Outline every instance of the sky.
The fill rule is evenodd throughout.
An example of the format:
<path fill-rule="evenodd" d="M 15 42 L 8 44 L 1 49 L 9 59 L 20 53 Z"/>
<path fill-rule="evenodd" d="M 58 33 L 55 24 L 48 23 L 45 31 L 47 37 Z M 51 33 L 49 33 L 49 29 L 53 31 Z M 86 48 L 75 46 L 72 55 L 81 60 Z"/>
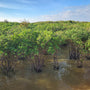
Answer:
<path fill-rule="evenodd" d="M 83 21 L 89 21 L 90 23 L 90 0 L 0 0 L 0 21 L 8 20 L 9 21 L 14 22 L 18 22 L 27 21 L 31 22 L 48 21 L 59 21 L 66 20 Z"/>

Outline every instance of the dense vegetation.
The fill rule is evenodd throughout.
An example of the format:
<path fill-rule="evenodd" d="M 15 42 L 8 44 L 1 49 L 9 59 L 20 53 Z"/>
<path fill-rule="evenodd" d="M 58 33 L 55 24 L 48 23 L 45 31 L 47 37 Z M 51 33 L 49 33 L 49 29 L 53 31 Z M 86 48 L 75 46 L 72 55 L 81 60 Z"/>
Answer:
<path fill-rule="evenodd" d="M 42 22 L 32 23 L 25 22 L 19 23 L 13 22 L 15 23 L 9 22 L 0 22 L 0 50 L 1 66 L 2 70 L 5 69 L 6 69 L 7 72 L 14 69 L 14 68 L 16 64 L 17 60 L 22 59 L 26 59 L 31 60 L 32 64 L 33 64 L 33 68 L 38 72 L 42 70 L 42 67 L 44 63 L 44 59 L 42 56 L 46 54 L 50 54 L 53 55 L 54 59 L 54 63 L 55 63 L 54 67 L 55 69 L 58 68 L 58 63 L 56 59 L 56 54 L 58 49 L 59 50 L 62 46 L 69 45 L 70 49 L 70 59 L 78 59 L 78 61 L 82 61 L 85 58 L 90 58 L 90 22 L 84 22 L 66 21 L 48 22 L 50 21 L 46 22 Z"/>

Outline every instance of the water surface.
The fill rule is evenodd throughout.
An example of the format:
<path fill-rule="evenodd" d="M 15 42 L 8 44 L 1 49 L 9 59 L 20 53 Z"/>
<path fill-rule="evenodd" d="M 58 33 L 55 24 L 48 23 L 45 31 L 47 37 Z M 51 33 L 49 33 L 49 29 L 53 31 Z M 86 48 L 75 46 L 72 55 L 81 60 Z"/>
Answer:
<path fill-rule="evenodd" d="M 33 71 L 30 70 L 30 64 L 27 62 L 24 63 L 24 62 L 20 64 L 19 65 L 16 71 L 16 74 L 11 77 L 7 77 L 1 74 L 0 75 L 0 90 L 90 90 L 90 61 L 85 61 L 84 63 L 84 67 L 82 68 L 77 68 L 75 62 L 76 61 L 66 60 L 62 59 L 64 60 L 59 60 L 60 62 L 60 69 L 55 71 L 54 69 L 53 71 L 53 67 L 52 64 L 48 63 L 44 68 L 43 66 L 43 72 L 39 73 L 37 73 Z"/>

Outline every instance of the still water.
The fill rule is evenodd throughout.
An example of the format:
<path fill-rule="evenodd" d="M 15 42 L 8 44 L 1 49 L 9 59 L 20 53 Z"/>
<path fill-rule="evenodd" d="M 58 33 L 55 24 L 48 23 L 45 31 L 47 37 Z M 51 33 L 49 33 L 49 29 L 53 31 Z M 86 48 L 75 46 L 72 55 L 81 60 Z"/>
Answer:
<path fill-rule="evenodd" d="M 69 59 L 69 55 L 68 51 L 69 53 L 68 47 L 64 48 L 62 48 L 58 54 L 59 66 L 60 66 L 59 70 L 53 70 L 52 59 L 52 57 L 50 56 L 46 56 L 46 59 L 48 59 L 48 63 L 47 61 L 45 67 L 43 67 L 43 71 L 41 73 L 37 73 L 33 71 L 31 71 L 30 66 L 30 65 L 29 61 L 25 61 L 21 62 L 18 66 L 17 64 L 16 71 L 17 72 L 13 75 L 10 76 L 12 77 L 7 77 L 3 75 L 0 72 L 0 90 L 90 90 L 90 60 L 84 61 L 84 65 L 83 68 L 77 68 L 76 65 L 76 61 L 74 60 L 69 60 L 68 57 Z"/>
<path fill-rule="evenodd" d="M 18 68 L 16 70 L 16 74 L 11 77 L 7 77 L 1 74 L 0 75 L 0 90 L 90 90 L 90 61 L 85 61 L 84 63 L 84 67 L 82 68 L 77 68 L 75 62 L 75 61 L 60 59 L 59 61 L 60 65 L 60 69 L 55 71 L 55 69 L 54 71 L 52 65 L 49 61 L 45 67 L 43 67 L 43 72 L 39 73 L 37 73 L 33 71 L 30 70 L 30 64 L 28 62 L 24 62 L 18 65 Z"/>

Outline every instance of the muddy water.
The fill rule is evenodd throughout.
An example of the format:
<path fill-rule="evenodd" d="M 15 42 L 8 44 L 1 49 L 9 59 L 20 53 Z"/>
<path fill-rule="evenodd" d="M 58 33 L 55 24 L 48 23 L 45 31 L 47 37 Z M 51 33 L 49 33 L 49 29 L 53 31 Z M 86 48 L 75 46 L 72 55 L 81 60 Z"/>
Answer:
<path fill-rule="evenodd" d="M 43 72 L 39 73 L 37 73 L 33 71 L 31 71 L 29 62 L 28 61 L 26 62 L 27 61 L 22 62 L 18 65 L 16 69 L 16 73 L 15 75 L 11 75 L 11 77 L 7 77 L 3 75 L 0 72 L 0 90 L 90 90 L 90 61 L 88 60 L 89 61 L 84 61 L 84 67 L 82 68 L 78 68 L 76 67 L 76 63 L 73 59 L 73 61 L 66 59 L 67 56 L 68 58 L 67 49 L 62 56 L 62 58 L 65 58 L 63 59 L 59 59 L 58 58 L 59 62 L 60 69 L 55 71 L 56 70 L 53 70 L 52 62 L 51 62 L 52 60 L 48 55 L 49 61 L 45 67 L 43 67 Z"/>
<path fill-rule="evenodd" d="M 33 71 L 30 70 L 30 66 L 28 62 L 27 64 L 26 62 L 22 64 L 20 64 L 17 70 L 15 75 L 12 75 L 12 77 L 7 77 L 1 74 L 0 75 L 0 90 L 90 90 L 90 61 L 85 61 L 84 63 L 84 67 L 82 68 L 77 68 L 75 62 L 76 61 L 64 60 L 60 60 L 60 69 L 58 71 L 54 71 L 52 66 L 49 62 L 44 68 L 43 66 L 43 72 L 39 73 L 37 73 Z"/>

